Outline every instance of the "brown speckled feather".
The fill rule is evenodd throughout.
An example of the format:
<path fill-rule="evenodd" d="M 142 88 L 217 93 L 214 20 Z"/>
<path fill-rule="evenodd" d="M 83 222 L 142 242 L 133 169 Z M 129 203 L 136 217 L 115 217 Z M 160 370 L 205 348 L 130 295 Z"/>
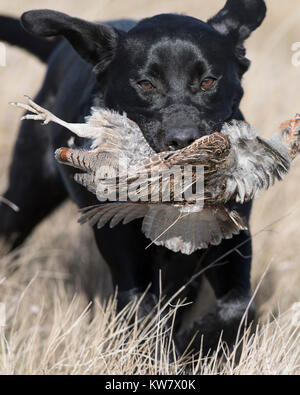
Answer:
<path fill-rule="evenodd" d="M 284 124 L 281 131 L 269 139 L 260 138 L 248 123 L 235 121 L 224 125 L 221 131 L 202 137 L 184 149 L 170 152 L 154 153 L 136 124 L 123 115 L 101 109 L 93 108 L 92 113 L 85 124 L 69 124 L 61 120 L 29 99 L 29 106 L 18 102 L 13 104 L 31 111 L 36 115 L 24 116 L 30 119 L 42 120 L 47 123 L 52 121 L 64 126 L 79 136 L 91 139 L 92 143 L 89 149 L 61 148 L 56 151 L 55 156 L 58 162 L 77 168 L 86 172 L 75 175 L 75 180 L 97 196 L 101 201 L 104 188 L 110 195 L 115 187 L 116 176 L 124 169 L 129 169 L 126 178 L 119 177 L 117 188 L 118 194 L 126 185 L 134 187 L 136 180 L 144 175 L 145 179 L 139 186 L 138 196 L 143 201 L 106 203 L 82 210 L 81 223 L 88 222 L 93 226 L 102 227 L 109 223 L 111 228 L 121 222 L 126 223 L 138 218 L 143 218 L 142 230 L 153 243 L 165 246 L 171 250 L 189 254 L 196 250 L 220 243 L 222 239 L 231 237 L 246 228 L 239 214 L 226 208 L 225 203 L 232 199 L 242 203 L 253 198 L 260 189 L 266 189 L 288 172 L 292 161 L 300 151 L 300 115 Z M 169 176 L 169 170 L 175 166 L 182 168 L 186 165 L 204 166 L 204 193 L 194 201 L 183 201 L 179 203 L 172 200 L 173 193 L 169 202 L 159 200 L 163 190 L 167 186 L 173 191 L 176 183 Z M 145 200 L 149 195 L 149 189 L 157 190 L 159 199 L 155 202 Z M 194 183 L 196 180 L 196 173 L 192 173 Z"/>

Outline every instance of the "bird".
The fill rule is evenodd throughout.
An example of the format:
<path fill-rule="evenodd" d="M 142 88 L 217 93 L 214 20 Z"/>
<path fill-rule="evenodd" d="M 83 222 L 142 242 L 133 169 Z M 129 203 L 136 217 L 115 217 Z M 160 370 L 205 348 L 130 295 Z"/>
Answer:
<path fill-rule="evenodd" d="M 111 228 L 120 223 L 126 224 L 136 219 L 142 218 L 142 231 L 152 244 L 163 246 L 173 251 L 189 255 L 197 250 L 220 244 L 222 240 L 231 238 L 242 231 L 247 231 L 247 225 L 238 212 L 229 206 L 230 201 L 242 203 L 252 200 L 262 189 L 267 189 L 288 172 L 293 161 L 300 151 L 300 114 L 282 124 L 279 132 L 267 139 L 260 136 L 248 122 L 234 120 L 224 124 L 221 130 L 201 137 L 185 148 L 174 151 L 156 153 L 148 143 L 138 125 L 123 114 L 102 108 L 92 107 L 90 115 L 80 124 L 67 123 L 34 102 L 29 96 L 26 103 L 13 102 L 11 104 L 29 111 L 22 119 L 40 120 L 45 124 L 54 122 L 66 128 L 78 136 L 89 139 L 90 143 L 87 148 L 76 148 L 71 141 L 68 147 L 61 147 L 55 151 L 55 158 L 59 163 L 71 166 L 82 171 L 74 175 L 74 180 L 97 196 L 100 204 L 81 209 L 80 224 L 87 223 L 100 229 L 108 223 Z"/>

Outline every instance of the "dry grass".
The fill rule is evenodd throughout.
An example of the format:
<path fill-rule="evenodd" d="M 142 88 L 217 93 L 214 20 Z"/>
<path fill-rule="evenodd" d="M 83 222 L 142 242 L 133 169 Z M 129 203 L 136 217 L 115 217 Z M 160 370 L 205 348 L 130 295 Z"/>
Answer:
<path fill-rule="evenodd" d="M 7 326 L 0 328 L 0 373 L 5 374 L 181 374 L 187 373 L 200 374 L 299 374 L 300 351 L 299 347 L 300 337 L 299 328 L 300 324 L 299 303 L 294 305 L 279 317 L 258 326 L 254 334 L 246 333 L 241 342 L 230 352 L 220 341 L 219 350 L 224 357 L 220 360 L 213 355 L 208 357 L 200 356 L 192 358 L 188 355 L 177 358 L 169 335 L 173 328 L 166 330 L 165 322 L 167 318 L 174 317 L 179 306 L 175 306 L 166 318 L 162 313 L 166 304 L 157 307 L 155 317 L 145 319 L 141 326 L 136 315 L 137 303 L 129 305 L 120 313 L 116 314 L 114 297 L 105 303 L 95 302 L 91 313 L 84 297 L 71 290 L 67 285 L 68 273 L 62 269 L 58 259 L 65 246 L 62 240 L 56 250 L 44 248 L 42 257 L 35 247 L 24 249 L 19 262 L 21 266 L 12 273 L 9 259 L 2 260 L 2 272 L 7 276 L 0 279 L 2 294 L 1 300 L 6 304 Z M 47 270 L 40 265 L 42 260 L 47 266 Z M 238 364 L 236 356 L 240 355 Z M 150 324 L 155 320 L 155 326 Z"/>
<path fill-rule="evenodd" d="M 93 320 L 87 309 L 83 289 L 90 288 L 103 291 L 101 297 L 110 294 L 109 274 L 104 263 L 99 267 L 99 256 L 88 228 L 80 228 L 76 222 L 76 208 L 69 202 L 38 228 L 13 262 L 11 256 L 0 259 L 0 301 L 6 305 L 6 327 L 0 327 L 0 373 L 71 374 L 101 374 L 181 373 L 186 371 L 186 357 L 166 364 L 166 355 L 158 355 L 162 349 L 158 343 L 163 341 L 172 353 L 172 347 L 164 333 L 163 323 L 159 316 L 155 329 L 147 331 L 147 325 L 138 330 L 135 324 L 129 326 L 129 318 L 135 314 L 135 305 L 130 306 L 116 317 L 114 301 L 96 303 L 93 310 Z M 299 374 L 300 352 L 299 326 L 300 322 L 300 271 L 298 267 L 300 254 L 298 227 L 300 220 L 299 196 L 300 192 L 300 161 L 298 158 L 287 178 L 259 197 L 255 202 L 251 226 L 254 234 L 253 289 L 258 283 L 268 264 L 270 267 L 257 293 L 256 302 L 261 322 L 254 335 L 245 334 L 239 363 L 235 363 L 235 354 L 224 350 L 225 357 L 222 362 L 212 357 L 195 360 L 191 372 L 231 374 Z M 247 42 L 248 57 L 254 62 L 244 81 L 245 93 L 242 106 L 246 118 L 266 136 L 271 135 L 281 122 L 300 111 L 299 93 L 300 67 L 294 67 L 291 62 L 291 44 L 300 41 L 299 25 L 300 7 L 298 0 L 289 0 L 287 5 L 268 0 L 268 16 L 264 24 Z M 20 50 L 7 46 L 7 67 L 0 69 L 0 81 L 2 93 L 0 99 L 0 153 L 1 157 L 0 192 L 5 189 L 8 166 L 19 123 L 19 114 L 8 106 L 8 101 L 21 99 L 24 93 L 34 95 L 41 83 L 45 69 L 37 60 Z M 184 12 L 204 19 L 221 7 L 224 1 L 210 1 L 188 0 L 184 2 L 175 0 L 154 1 L 86 0 L 83 7 L 81 1 L 65 0 L 56 5 L 61 11 L 91 19 L 103 19 L 127 16 L 139 18 L 161 12 Z M 9 2 L 0 0 L 0 13 L 18 15 L 29 8 L 53 8 L 53 2 L 42 0 L 19 1 Z"/>

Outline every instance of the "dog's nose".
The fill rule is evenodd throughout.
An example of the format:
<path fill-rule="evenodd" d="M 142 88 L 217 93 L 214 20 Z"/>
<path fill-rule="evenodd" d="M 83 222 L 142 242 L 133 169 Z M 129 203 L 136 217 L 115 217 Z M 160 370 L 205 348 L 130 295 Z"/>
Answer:
<path fill-rule="evenodd" d="M 172 150 L 177 150 L 185 147 L 189 145 L 195 141 L 196 139 L 200 137 L 198 128 L 194 127 L 185 127 L 181 128 L 177 128 L 171 129 L 167 131 L 166 136 L 166 143 L 169 149 Z"/>

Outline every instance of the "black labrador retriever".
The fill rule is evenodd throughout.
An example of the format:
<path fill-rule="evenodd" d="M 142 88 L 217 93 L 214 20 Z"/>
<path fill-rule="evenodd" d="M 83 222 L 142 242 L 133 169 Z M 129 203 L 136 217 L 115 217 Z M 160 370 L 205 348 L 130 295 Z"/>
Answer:
<path fill-rule="evenodd" d="M 92 105 L 104 106 L 125 113 L 139 125 L 152 148 L 157 151 L 174 150 L 184 147 L 199 137 L 221 129 L 223 123 L 235 119 L 244 119 L 238 107 L 244 92 L 240 82 L 250 63 L 245 56 L 244 41 L 262 22 L 266 13 L 264 0 L 228 0 L 223 9 L 206 22 L 184 15 L 164 14 L 145 19 L 138 23 L 130 20 L 115 21 L 104 24 L 92 23 L 50 10 L 37 10 L 26 12 L 21 19 L 25 32 L 7 17 L 2 17 L 0 38 L 26 48 L 49 64 L 44 83 L 35 100 L 40 104 L 68 122 L 82 122 Z M 221 331 L 228 344 L 234 341 L 242 317 L 248 306 L 248 322 L 254 317 L 250 286 L 251 240 L 249 232 L 242 232 L 230 240 L 224 240 L 219 246 L 196 252 L 189 256 L 171 252 L 165 248 L 152 245 L 150 249 L 145 249 L 149 242 L 140 231 L 139 220 L 129 224 L 94 231 L 97 244 L 111 271 L 113 281 L 119 292 L 119 308 L 143 293 L 151 282 L 151 287 L 140 308 L 140 314 L 146 313 L 155 305 L 159 294 L 159 272 L 161 272 L 164 294 L 172 294 L 202 268 L 215 293 L 217 304 L 215 310 L 201 317 L 196 317 L 193 328 L 177 333 L 178 349 L 183 349 L 197 330 L 199 334 L 192 345 L 198 347 L 203 334 L 205 351 L 216 346 Z M 96 204 L 95 197 L 73 181 L 71 168 L 57 165 L 52 154 L 56 148 L 67 145 L 71 134 L 55 124 L 48 126 L 48 134 L 38 122 L 27 121 L 22 123 L 10 171 L 10 182 L 5 197 L 20 206 L 20 212 L 16 213 L 0 202 L 0 237 L 14 249 L 22 243 L 37 224 L 69 196 L 81 207 Z M 194 280 L 184 296 L 193 301 L 200 286 L 200 278 Z M 241 205 L 232 203 L 248 223 L 252 203 Z M 67 41 L 57 37 L 51 41 L 37 37 L 63 36 Z M 86 145 L 87 141 L 77 138 L 75 142 L 78 146 Z"/>

